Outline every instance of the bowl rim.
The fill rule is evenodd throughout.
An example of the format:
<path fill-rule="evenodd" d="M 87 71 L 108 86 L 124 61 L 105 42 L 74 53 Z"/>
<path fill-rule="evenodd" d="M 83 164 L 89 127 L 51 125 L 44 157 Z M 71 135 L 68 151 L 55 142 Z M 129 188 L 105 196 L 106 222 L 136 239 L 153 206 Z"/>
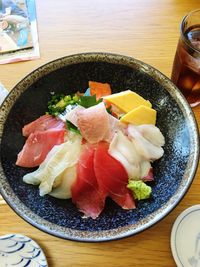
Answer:
<path fill-rule="evenodd" d="M 69 65 L 84 62 L 92 62 L 101 61 L 128 66 L 139 70 L 151 76 L 160 84 L 162 80 L 162 85 L 176 101 L 179 107 L 184 114 L 192 130 L 190 130 L 190 138 L 193 142 L 194 147 L 190 162 L 192 159 L 190 172 L 186 172 L 183 177 L 188 176 L 181 183 L 178 189 L 172 197 L 160 208 L 137 223 L 115 229 L 99 231 L 87 231 L 75 230 L 70 228 L 66 228 L 50 222 L 40 217 L 33 212 L 26 206 L 19 199 L 14 193 L 8 182 L 6 184 L 6 178 L 3 174 L 3 169 L 0 161 L 0 192 L 7 203 L 21 218 L 35 227 L 45 232 L 60 238 L 76 241 L 92 242 L 107 241 L 115 240 L 134 235 L 147 229 L 166 217 L 178 204 L 182 199 L 190 187 L 195 176 L 197 170 L 199 158 L 199 136 L 198 125 L 194 113 L 184 97 L 177 87 L 162 73 L 150 65 L 132 57 L 118 54 L 103 52 L 89 52 L 85 53 L 81 53 L 65 56 L 46 63 L 37 68 L 31 72 L 15 85 L 3 102 L 0 109 L 0 139 L 2 138 L 3 130 L 3 125 L 15 101 L 30 85 L 38 80 L 44 75 L 63 67 Z M 187 164 L 186 171 L 188 166 Z"/>

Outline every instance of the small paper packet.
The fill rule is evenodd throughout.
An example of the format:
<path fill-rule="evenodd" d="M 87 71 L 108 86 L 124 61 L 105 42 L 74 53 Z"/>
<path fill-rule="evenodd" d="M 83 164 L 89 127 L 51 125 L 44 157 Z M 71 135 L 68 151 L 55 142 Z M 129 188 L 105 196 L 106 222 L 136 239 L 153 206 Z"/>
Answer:
<path fill-rule="evenodd" d="M 37 28 L 36 10 L 35 5 L 35 0 L 29 0 L 13 1 L 0 0 L 0 65 L 1 64 L 13 63 L 14 62 L 31 60 L 38 59 L 40 56 L 38 35 Z M 1 6 L 2 1 L 2 8 Z"/>

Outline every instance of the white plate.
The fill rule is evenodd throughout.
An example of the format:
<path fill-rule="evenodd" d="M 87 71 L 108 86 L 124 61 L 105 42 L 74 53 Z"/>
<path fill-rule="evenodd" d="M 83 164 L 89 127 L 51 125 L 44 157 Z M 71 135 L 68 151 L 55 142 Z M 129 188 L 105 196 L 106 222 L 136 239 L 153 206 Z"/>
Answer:
<path fill-rule="evenodd" d="M 173 256 L 176 263 L 178 267 L 200 267 L 200 205 L 196 205 L 187 209 L 180 214 L 176 220 L 173 226 L 171 236 L 171 247 Z"/>
<path fill-rule="evenodd" d="M 12 266 L 19 267 L 25 266 L 32 267 L 48 267 L 47 261 L 45 256 L 42 250 L 38 244 L 30 238 L 26 236 L 18 234 L 8 234 L 10 235 L 5 235 L 0 237 L 0 266 L 3 267 L 8 267 Z"/>

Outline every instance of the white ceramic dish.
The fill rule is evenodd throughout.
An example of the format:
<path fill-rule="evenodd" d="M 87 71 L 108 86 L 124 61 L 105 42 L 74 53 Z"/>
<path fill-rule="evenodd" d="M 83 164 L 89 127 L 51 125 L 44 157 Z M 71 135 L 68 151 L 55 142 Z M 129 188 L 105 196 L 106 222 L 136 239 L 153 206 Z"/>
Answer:
<path fill-rule="evenodd" d="M 200 266 L 200 205 L 196 205 L 187 209 L 180 214 L 176 220 L 173 226 L 171 236 L 171 247 L 173 256 L 176 263 L 178 267 L 185 267 L 189 266 L 198 267 Z"/>
<path fill-rule="evenodd" d="M 30 238 L 26 236 L 19 234 L 9 234 L 0 237 L 0 266 L 3 267 L 8 267 L 12 266 L 19 267 L 25 266 L 32 267 L 48 267 L 48 265 L 44 253 L 38 244 Z"/>

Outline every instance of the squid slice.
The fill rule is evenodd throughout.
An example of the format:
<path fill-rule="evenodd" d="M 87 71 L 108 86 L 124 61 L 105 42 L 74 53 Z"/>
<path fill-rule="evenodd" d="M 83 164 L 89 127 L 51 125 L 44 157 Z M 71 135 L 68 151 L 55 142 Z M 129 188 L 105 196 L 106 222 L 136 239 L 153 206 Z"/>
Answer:
<path fill-rule="evenodd" d="M 24 182 L 35 185 L 40 184 L 39 188 L 40 190 L 40 196 L 43 196 L 51 192 L 54 182 L 59 175 L 66 169 L 73 166 L 77 163 L 80 154 L 81 146 L 81 139 L 78 135 L 75 141 L 68 141 L 60 145 L 56 146 L 53 147 L 53 148 L 48 154 L 45 160 L 44 161 L 36 171 L 26 174 L 23 178 Z"/>

